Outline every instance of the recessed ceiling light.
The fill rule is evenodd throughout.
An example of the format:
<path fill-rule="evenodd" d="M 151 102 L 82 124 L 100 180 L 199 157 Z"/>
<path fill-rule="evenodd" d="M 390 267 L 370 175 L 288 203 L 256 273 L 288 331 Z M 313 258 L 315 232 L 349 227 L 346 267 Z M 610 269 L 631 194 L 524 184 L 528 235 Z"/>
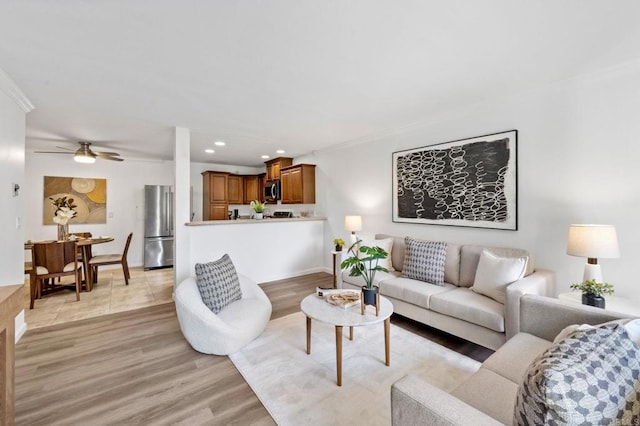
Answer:
<path fill-rule="evenodd" d="M 205 152 L 209 154 L 211 154 L 215 152 L 213 149 L 205 149 Z"/>
<path fill-rule="evenodd" d="M 216 141 L 213 143 L 217 146 L 224 146 L 227 144 L 223 141 Z"/>
<path fill-rule="evenodd" d="M 285 152 L 285 150 L 281 149 L 279 149 L 275 152 L 279 154 L 284 154 Z"/>
<path fill-rule="evenodd" d="M 271 158 L 267 155 L 262 155 L 261 157 L 262 159 L 266 159 Z"/>

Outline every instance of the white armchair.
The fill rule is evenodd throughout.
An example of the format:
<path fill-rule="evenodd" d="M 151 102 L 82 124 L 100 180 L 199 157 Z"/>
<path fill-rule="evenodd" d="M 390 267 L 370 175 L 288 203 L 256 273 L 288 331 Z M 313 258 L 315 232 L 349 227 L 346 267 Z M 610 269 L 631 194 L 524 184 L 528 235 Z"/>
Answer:
<path fill-rule="evenodd" d="M 269 299 L 260 287 L 246 276 L 238 274 L 242 293 L 242 298 L 231 303 L 216 315 L 202 301 L 197 285 L 195 277 L 189 277 L 178 285 L 174 296 L 178 320 L 182 331 L 186 339 L 196 351 L 208 354 L 227 355 L 238 350 L 261 334 L 264 330 L 270 318 L 272 309 Z"/>

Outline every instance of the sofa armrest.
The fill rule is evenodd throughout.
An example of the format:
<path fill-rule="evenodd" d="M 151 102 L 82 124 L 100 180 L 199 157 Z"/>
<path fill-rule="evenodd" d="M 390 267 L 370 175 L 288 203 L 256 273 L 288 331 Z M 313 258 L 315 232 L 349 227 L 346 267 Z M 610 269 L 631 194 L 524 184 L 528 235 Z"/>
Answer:
<path fill-rule="evenodd" d="M 528 295 L 522 297 L 520 301 L 520 330 L 546 340 L 552 341 L 562 329 L 569 325 L 576 324 L 589 324 L 594 325 L 622 318 L 632 318 L 632 316 L 584 305 L 578 303 L 547 297 Z"/>
<path fill-rule="evenodd" d="M 552 271 L 544 270 L 536 270 L 535 272 L 511 284 L 506 287 L 505 310 L 505 328 L 507 341 L 520 331 L 520 298 L 525 294 L 533 294 L 547 296 L 554 294 L 555 280 L 555 275 Z"/>
<path fill-rule="evenodd" d="M 503 425 L 501 423 L 487 415 L 446 392 L 413 375 L 407 375 L 393 384 L 391 388 L 391 405 L 392 425 L 398 426 L 411 425 L 427 425 L 434 426 L 457 425 L 467 425 L 472 424 L 476 426 L 493 425 Z"/>

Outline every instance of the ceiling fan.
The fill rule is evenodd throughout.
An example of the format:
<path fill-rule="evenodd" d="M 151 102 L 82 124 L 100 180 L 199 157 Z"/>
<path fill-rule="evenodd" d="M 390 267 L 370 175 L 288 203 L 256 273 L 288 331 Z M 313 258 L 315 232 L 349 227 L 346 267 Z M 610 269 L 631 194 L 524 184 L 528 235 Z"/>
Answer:
<path fill-rule="evenodd" d="M 121 158 L 119 158 L 120 154 L 116 152 L 100 152 L 91 150 L 90 146 L 91 142 L 79 141 L 80 148 L 74 151 L 73 149 L 59 146 L 56 147 L 70 152 L 50 151 L 33 151 L 39 153 L 62 154 L 73 154 L 75 162 L 86 163 L 94 163 L 97 158 L 115 161 L 125 161 Z"/>

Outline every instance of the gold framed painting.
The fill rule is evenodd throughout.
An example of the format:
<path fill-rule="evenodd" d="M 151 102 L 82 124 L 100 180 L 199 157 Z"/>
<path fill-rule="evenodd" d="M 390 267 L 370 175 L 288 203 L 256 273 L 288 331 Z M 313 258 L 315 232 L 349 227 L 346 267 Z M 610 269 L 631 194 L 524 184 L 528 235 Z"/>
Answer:
<path fill-rule="evenodd" d="M 71 198 L 74 200 L 76 215 L 68 222 L 71 224 L 106 224 L 107 183 L 106 179 L 98 178 L 62 177 L 44 176 L 43 205 L 43 225 L 51 225 L 55 224 L 53 220 L 56 209 L 51 200 L 63 197 Z"/>

